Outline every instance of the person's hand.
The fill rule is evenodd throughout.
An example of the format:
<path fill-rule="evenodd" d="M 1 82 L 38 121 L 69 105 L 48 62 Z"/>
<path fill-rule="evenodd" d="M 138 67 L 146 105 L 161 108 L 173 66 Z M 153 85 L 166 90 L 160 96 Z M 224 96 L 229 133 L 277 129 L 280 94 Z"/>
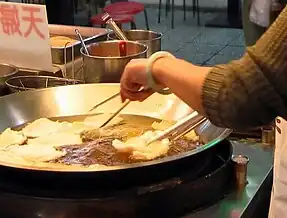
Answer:
<path fill-rule="evenodd" d="M 150 89 L 146 89 L 147 85 L 147 74 L 146 70 L 147 62 L 148 59 L 132 59 L 126 66 L 122 75 L 120 83 L 121 83 L 121 92 L 120 90 L 122 100 L 123 102 L 127 99 L 131 100 L 132 101 L 142 101 L 149 97 L 154 92 Z"/>

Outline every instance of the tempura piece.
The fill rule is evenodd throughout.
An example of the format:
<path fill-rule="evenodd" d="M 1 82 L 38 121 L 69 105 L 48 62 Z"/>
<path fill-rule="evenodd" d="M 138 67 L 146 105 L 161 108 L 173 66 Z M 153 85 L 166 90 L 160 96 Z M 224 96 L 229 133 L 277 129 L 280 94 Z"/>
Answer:
<path fill-rule="evenodd" d="M 61 133 L 79 134 L 80 134 L 84 131 L 85 131 L 89 130 L 94 129 L 90 126 L 85 125 L 83 122 L 72 122 L 74 123 L 66 122 L 62 122 L 61 125 L 62 123 L 61 127 L 58 132 Z"/>
<path fill-rule="evenodd" d="M 195 142 L 199 140 L 199 137 L 193 129 L 192 131 L 191 131 L 185 135 L 184 134 L 184 138 L 186 138 L 187 139 Z"/>
<path fill-rule="evenodd" d="M 52 121 L 46 118 L 40 118 L 29 124 L 21 130 L 26 137 L 38 137 L 46 135 L 53 133 L 58 132 L 61 127 L 61 123 Z"/>
<path fill-rule="evenodd" d="M 21 131 L 14 131 L 10 129 L 12 128 L 7 128 L 0 136 L 0 146 L 4 146 L 17 145 L 21 145 L 25 142 L 27 138 L 23 135 Z"/>
<path fill-rule="evenodd" d="M 29 139 L 27 144 L 30 145 L 40 145 L 38 146 L 45 145 L 51 145 L 51 147 L 56 147 L 64 145 L 82 144 L 82 140 L 79 134 L 65 133 L 53 133 L 51 134 L 42 136 L 37 138 Z"/>
<path fill-rule="evenodd" d="M 51 146 L 39 145 L 24 145 L 22 146 L 11 146 L 7 148 L 6 152 L 16 156 L 17 157 L 21 157 L 27 160 L 30 160 L 35 162 L 40 161 L 47 161 L 52 160 L 56 158 L 58 158 L 64 155 L 65 155 L 65 153 L 57 150 Z"/>
<path fill-rule="evenodd" d="M 138 151 L 134 151 L 132 155 L 132 158 L 140 160 L 152 160 L 156 158 L 164 155 L 167 154 L 167 153 L 169 149 L 169 141 L 168 139 L 164 139 L 164 140 L 151 143 L 147 148 L 149 149 L 144 152 Z"/>
<path fill-rule="evenodd" d="M 163 131 L 167 129 L 173 125 L 174 123 L 175 125 L 175 122 L 163 120 L 159 122 L 154 121 L 156 122 L 153 122 L 152 127 L 154 130 L 158 130 Z"/>
<path fill-rule="evenodd" d="M 114 140 L 112 144 L 114 148 L 118 150 L 118 152 L 120 152 L 131 153 L 131 157 L 135 159 L 142 160 L 151 160 L 164 155 L 168 152 L 170 143 L 168 139 L 163 139 L 165 140 L 155 142 L 151 144 L 147 145 L 148 140 L 151 138 L 156 136 L 159 132 L 147 131 L 142 135 L 138 137 L 134 137 L 129 139 L 125 142 L 123 142 L 119 140 Z"/>

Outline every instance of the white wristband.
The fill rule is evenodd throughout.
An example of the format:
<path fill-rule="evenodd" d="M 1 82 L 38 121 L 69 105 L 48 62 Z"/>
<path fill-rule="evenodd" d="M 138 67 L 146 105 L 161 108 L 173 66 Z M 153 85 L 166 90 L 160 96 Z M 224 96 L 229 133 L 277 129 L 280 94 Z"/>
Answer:
<path fill-rule="evenodd" d="M 153 65 L 155 62 L 157 60 L 164 57 L 170 57 L 175 58 L 173 55 L 167 52 L 163 51 L 160 51 L 155 53 L 150 56 L 147 62 L 147 83 L 148 87 L 152 89 L 154 91 L 161 94 L 166 95 L 171 94 L 171 92 L 169 88 L 165 88 L 163 89 L 159 87 L 156 83 L 152 74 L 152 69 Z"/>

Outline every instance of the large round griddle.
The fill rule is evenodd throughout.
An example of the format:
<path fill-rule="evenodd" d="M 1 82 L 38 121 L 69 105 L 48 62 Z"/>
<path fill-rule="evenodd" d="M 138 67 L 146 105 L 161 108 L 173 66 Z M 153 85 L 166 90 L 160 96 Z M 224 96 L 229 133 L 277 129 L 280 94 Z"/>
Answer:
<path fill-rule="evenodd" d="M 213 155 L 210 160 L 210 162 L 195 179 L 192 171 L 188 171 L 177 176 L 142 186 L 129 187 L 126 189 L 107 192 L 105 189 L 106 195 L 102 195 L 100 192 L 102 188 L 96 185 L 82 187 L 81 192 L 78 192 L 73 189 L 67 190 L 45 190 L 34 184 L 30 184 L 29 181 L 23 181 L 16 184 L 10 181 L 5 177 L 0 177 L 0 209 L 0 217 L 9 217 L 36 218 L 40 217 L 53 218 L 57 217 L 70 218 L 76 218 L 80 217 L 87 218 L 100 217 L 107 218 L 120 216 L 133 218 L 150 217 L 167 217 L 171 218 L 180 217 L 197 209 L 210 206 L 230 192 L 233 186 L 233 168 L 231 163 L 232 149 L 232 144 L 228 141 L 224 140 L 211 148 Z M 58 187 L 56 181 L 53 186 Z M 118 182 L 114 179 L 114 183 Z M 82 179 L 79 176 L 78 180 Z"/>
<path fill-rule="evenodd" d="M 59 187 L 67 187 L 76 188 L 78 185 L 71 182 L 80 176 L 82 185 L 103 185 L 117 188 L 133 184 L 148 183 L 152 180 L 157 180 L 172 176 L 184 170 L 193 168 L 195 177 L 200 167 L 207 163 L 210 155 L 212 155 L 210 148 L 227 137 L 231 131 L 226 129 L 218 128 L 208 121 L 199 126 L 196 130 L 200 137 L 206 144 L 195 150 L 180 155 L 138 164 L 133 164 L 116 167 L 106 170 L 84 172 L 80 171 L 55 170 L 44 168 L 19 166 L 4 162 L 0 160 L 0 174 L 11 177 L 16 181 L 20 179 L 27 179 L 32 182 L 45 184 L 46 187 L 53 186 L 52 182 L 56 180 Z M 18 93 L 0 98 L 0 132 L 9 127 L 14 127 L 42 117 L 61 117 L 83 115 L 94 105 L 113 95 L 119 91 L 119 84 L 90 84 L 88 85 L 77 85 L 45 89 Z M 168 96 L 154 95 L 143 103 L 135 102 L 131 103 L 123 112 L 125 114 L 135 114 L 167 119 L 176 119 L 180 117 L 178 113 L 183 115 L 189 112 L 182 110 L 184 104 L 173 96 Z M 114 112 L 121 104 L 120 99 L 116 99 L 102 106 L 96 112 Z"/>

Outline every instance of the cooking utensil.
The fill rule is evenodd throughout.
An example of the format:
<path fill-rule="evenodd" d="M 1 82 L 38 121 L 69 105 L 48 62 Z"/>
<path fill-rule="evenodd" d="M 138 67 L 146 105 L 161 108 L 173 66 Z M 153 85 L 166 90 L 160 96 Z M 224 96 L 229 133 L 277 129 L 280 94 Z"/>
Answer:
<path fill-rule="evenodd" d="M 5 82 L 6 85 L 12 93 L 37 89 L 48 88 L 52 87 L 69 85 L 82 84 L 83 82 L 78 80 L 62 78 L 57 77 L 45 76 L 18 76 L 16 77 L 12 77 Z"/>
<path fill-rule="evenodd" d="M 128 40 L 132 41 L 136 41 L 140 43 L 144 44 L 148 46 L 147 57 L 151 56 L 154 53 L 158 51 L 161 51 L 161 40 L 164 34 L 157 32 L 145 30 L 141 30 L 137 29 L 135 30 L 131 30 L 123 31 L 123 33 L 127 38 Z M 114 40 L 118 39 L 117 35 L 114 33 L 109 33 L 108 35 L 108 39 L 110 40 Z"/>
<path fill-rule="evenodd" d="M 215 146 L 212 146 L 208 149 L 204 148 L 200 153 L 195 150 L 200 149 L 200 147 L 190 151 L 180 153 L 174 156 L 169 156 L 147 162 L 111 166 L 108 168 L 103 168 L 81 167 L 76 165 L 67 167 L 63 166 L 62 168 L 58 166 L 56 168 L 38 165 L 34 163 L 28 166 L 11 161 L 4 162 L 8 160 L 1 155 L 0 164 L 0 175 L 5 174 L 5 179 L 11 178 L 15 181 L 21 181 L 21 185 L 25 181 L 29 182 L 30 185 L 40 187 L 45 187 L 45 190 L 51 189 L 66 190 L 72 190 L 76 192 L 89 185 L 98 189 L 107 189 L 111 190 L 119 188 L 127 188 L 134 187 L 134 185 L 144 185 L 159 181 L 163 181 L 164 179 L 174 177 L 186 171 L 189 171 L 189 179 L 197 178 L 204 166 L 206 166 L 213 157 Z M 150 126 L 154 121 L 159 122 L 160 120 L 139 115 L 121 115 L 124 119 L 128 119 L 132 123 L 142 123 L 146 126 Z M 88 116 L 84 115 L 85 116 L 70 116 L 50 118 L 61 122 L 65 121 L 72 122 L 77 122 L 82 121 Z M 28 92 L 23 92 L 17 94 L 21 95 Z M 54 185 L 57 180 L 57 186 Z M 43 106 L 41 110 L 45 110 Z M 117 179 L 117 183 L 113 182 Z"/>
<path fill-rule="evenodd" d="M 119 93 L 121 92 L 117 93 L 114 95 L 113 95 L 110 97 L 99 103 L 91 108 L 89 111 L 90 112 L 94 110 L 98 107 L 108 102 L 121 94 Z"/>
<path fill-rule="evenodd" d="M 127 55 L 127 45 L 126 41 L 121 41 L 119 44 L 120 57 L 123 57 Z"/>
<path fill-rule="evenodd" d="M 95 100 L 101 102 L 119 91 L 119 84 L 85 84 L 83 85 L 64 86 L 32 91 L 28 91 L 6 96 L 0 98 L 0 132 L 5 130 L 6 128 L 20 125 L 42 117 L 59 117 L 86 114 L 93 104 L 95 106 Z M 155 93 L 155 94 L 143 102 L 134 102 L 127 107 L 124 114 L 139 114 L 145 116 L 152 116 L 156 118 L 161 118 L 166 115 L 167 120 L 175 114 L 177 108 L 172 108 L 172 112 L 168 110 L 173 101 L 178 100 L 171 96 L 163 96 Z M 222 140 L 231 133 L 231 130 L 216 127 L 207 120 L 195 129 L 200 138 L 204 140 L 205 144 L 191 153 L 194 154 L 213 146 L 213 144 Z M 120 100 L 117 102 L 111 102 L 104 104 L 98 112 L 112 113 L 116 105 L 121 105 Z"/>
<path fill-rule="evenodd" d="M 119 40 L 115 40 L 113 41 L 107 41 L 86 45 L 90 55 L 87 55 L 81 48 L 82 57 L 83 55 L 84 78 L 86 83 L 110 83 L 119 82 L 123 71 L 127 63 L 131 60 L 137 58 L 146 58 L 147 46 L 137 42 L 127 41 L 126 44 L 126 56 L 121 56 L 122 53 L 120 45 L 123 41 Z"/>
<path fill-rule="evenodd" d="M 148 141 L 148 145 L 156 141 L 161 140 L 165 138 L 169 138 L 170 141 L 174 141 L 183 136 L 207 120 L 206 118 L 200 115 L 196 112 L 194 112 L 179 121 L 174 125 L 159 134 L 155 137 Z M 130 101 L 126 101 L 123 105 L 102 124 L 101 127 L 103 127 L 106 125 L 117 115 L 130 103 Z M 98 106 L 103 104 L 111 100 L 120 95 L 120 93 L 118 93 L 101 102 L 95 106 L 91 109 L 89 110 L 91 111 L 98 107 Z"/>
<path fill-rule="evenodd" d="M 104 127 L 105 126 L 115 117 L 127 106 L 130 102 L 128 99 L 120 108 L 107 119 L 108 120 L 104 122 L 100 127 Z"/>
<path fill-rule="evenodd" d="M 3 63 L 0 63 L 0 92 L 4 90 L 7 87 L 5 83 L 6 81 L 7 80 L 14 76 L 18 73 L 18 68 L 12 65 Z"/>
<path fill-rule="evenodd" d="M 105 13 L 102 18 L 104 22 L 108 23 L 112 28 L 116 34 L 119 38 L 125 41 L 128 41 L 124 34 L 112 19 L 108 13 Z M 126 56 L 127 54 L 126 42 L 121 42 L 119 45 L 120 52 L 120 56 Z M 107 120 L 102 126 L 104 126 L 112 119 L 123 109 L 129 104 L 129 101 L 121 107 L 118 111 Z M 90 111 L 94 110 L 97 107 L 107 102 L 120 95 L 120 93 L 117 93 L 99 104 L 99 105 L 94 106 Z M 88 55 L 88 52 L 87 53 Z"/>
<path fill-rule="evenodd" d="M 132 101 L 128 100 L 120 107 L 120 108 L 107 119 L 108 120 L 104 122 L 100 127 L 104 127 L 105 126 L 115 117 Z M 103 102 L 105 103 L 117 96 L 121 94 L 119 93 L 117 93 L 106 100 L 100 103 L 102 106 Z M 140 92 L 141 91 L 145 89 L 146 88 L 142 87 L 138 90 Z M 96 107 L 94 105 L 94 107 L 92 109 Z"/>
<path fill-rule="evenodd" d="M 83 37 L 84 37 L 83 41 L 84 41 L 86 45 L 97 42 L 101 41 L 105 41 L 107 38 L 107 34 L 111 32 L 111 30 L 102 28 L 86 27 L 77 26 L 55 25 L 49 24 L 49 31 L 51 36 L 64 36 L 72 38 L 77 39 L 77 36 L 74 29 L 78 29 Z M 82 42 L 78 41 L 71 45 L 69 44 L 68 44 L 65 49 L 65 46 L 59 47 L 51 46 L 52 57 L 52 61 L 54 64 L 58 64 L 62 65 L 65 64 L 65 55 L 66 57 L 66 62 L 69 62 L 68 63 L 72 61 L 73 51 L 71 50 L 74 50 L 74 59 L 78 59 L 81 55 L 80 51 L 81 47 L 81 43 Z"/>
<path fill-rule="evenodd" d="M 145 177 L 135 174 L 128 177 L 124 177 L 116 174 L 108 181 L 104 181 L 99 177 L 97 173 L 90 173 L 88 177 L 80 173 L 73 177 L 71 175 L 70 180 L 66 180 L 59 176 L 55 177 L 49 177 L 47 180 L 41 179 L 36 180 L 38 173 L 34 171 L 34 176 L 21 178 L 19 175 L 14 179 L 10 176 L 17 173 L 9 174 L 1 179 L 1 186 L 3 194 L 0 197 L 0 214 L 5 214 L 5 217 L 35 218 L 36 214 L 46 218 L 59 217 L 71 218 L 73 217 L 94 218 L 96 214 L 104 218 L 119 217 L 119 213 L 124 217 L 134 218 L 147 217 L 179 217 L 187 211 L 186 204 L 188 207 L 188 211 L 195 211 L 217 202 L 230 193 L 229 187 L 233 184 L 232 179 L 233 172 L 230 166 L 230 157 L 232 154 L 232 146 L 230 142 L 225 141 L 212 148 L 211 167 L 206 165 L 199 167 L 205 170 L 200 176 L 192 170 L 176 177 L 158 182 L 155 179 L 151 184 L 143 185 L 128 182 L 130 178 L 139 180 L 152 179 L 165 173 L 165 171 L 156 172 Z M 193 165 L 186 163 L 179 168 L 193 169 Z M 124 183 L 126 188 L 119 191 L 114 187 Z M 229 200 L 228 195 L 224 202 L 220 204 L 224 206 Z M 172 166 L 166 172 L 176 172 Z M 204 215 L 209 213 L 203 213 L 203 215 L 197 217 L 210 217 Z M 205 157 L 201 158 L 205 160 L 211 156 L 204 156 Z M 238 204 L 242 203 L 239 197 Z M 99 181 L 105 182 L 102 185 Z M 221 167 L 218 163 L 222 163 Z"/>
<path fill-rule="evenodd" d="M 200 115 L 196 112 L 193 112 L 193 113 L 178 121 L 176 124 L 165 130 L 153 138 L 148 141 L 148 144 L 150 144 L 156 141 L 161 140 L 165 138 L 167 138 L 171 141 L 172 141 L 176 140 L 182 136 L 183 136 L 189 132 L 194 129 L 207 120 L 206 118 Z"/>
<path fill-rule="evenodd" d="M 75 29 L 75 32 L 79 38 L 79 39 L 81 43 L 82 47 L 88 56 L 89 54 L 89 53 L 84 41 L 78 29 Z"/>
<path fill-rule="evenodd" d="M 126 41 L 128 41 L 127 37 L 125 35 L 113 20 L 111 16 L 107 13 L 104 13 L 103 17 L 102 15 L 102 20 L 108 25 L 109 25 L 116 35 L 117 35 L 118 39 L 122 40 L 124 41 L 120 42 L 119 47 L 120 52 L 120 56 L 126 56 L 127 54 L 127 50 L 126 45 L 127 47 Z"/>
<path fill-rule="evenodd" d="M 110 168 L 92 169 L 88 168 L 74 170 L 63 167 L 62 169 L 53 169 L 34 165 L 29 167 L 8 163 L 0 158 L 0 175 L 6 175 L 2 178 L 10 178 L 14 181 L 26 181 L 30 184 L 36 184 L 42 186 L 47 186 L 55 188 L 55 182 L 60 190 L 64 187 L 75 191 L 86 185 L 104 188 L 130 187 L 136 184 L 145 184 L 158 181 L 175 176 L 183 171 L 188 169 L 195 178 L 202 171 L 198 170 L 209 161 L 214 154 L 215 145 L 227 137 L 231 132 L 231 130 L 219 128 L 206 121 L 195 129 L 200 138 L 209 141 L 204 141 L 205 144 L 189 152 L 182 153 L 178 155 L 161 158 L 148 162 L 115 166 Z M 0 98 L 0 131 L 4 131 L 7 127 L 15 127 L 42 117 L 54 117 L 54 120 L 75 122 L 83 119 L 88 115 L 84 115 L 95 103 L 95 99 L 99 102 L 101 102 L 119 91 L 119 84 L 85 84 L 83 85 L 64 86 L 32 91 L 28 91 L 10 95 Z M 155 121 L 159 122 L 160 120 L 155 118 L 160 118 L 166 115 L 166 119 L 174 116 L 171 111 L 167 110 L 175 99 L 172 95 L 168 96 L 164 96 L 155 94 L 143 102 L 133 102 L 125 111 L 121 116 L 128 116 L 136 122 L 149 122 L 149 126 Z M 110 102 L 102 105 L 102 112 L 109 113 L 114 111 L 115 102 Z"/>
<path fill-rule="evenodd" d="M 126 41 L 128 41 L 128 39 L 125 35 L 113 20 L 111 16 L 107 13 L 104 13 L 102 17 L 102 19 L 110 28 L 111 26 L 111 28 L 119 39 Z"/>

